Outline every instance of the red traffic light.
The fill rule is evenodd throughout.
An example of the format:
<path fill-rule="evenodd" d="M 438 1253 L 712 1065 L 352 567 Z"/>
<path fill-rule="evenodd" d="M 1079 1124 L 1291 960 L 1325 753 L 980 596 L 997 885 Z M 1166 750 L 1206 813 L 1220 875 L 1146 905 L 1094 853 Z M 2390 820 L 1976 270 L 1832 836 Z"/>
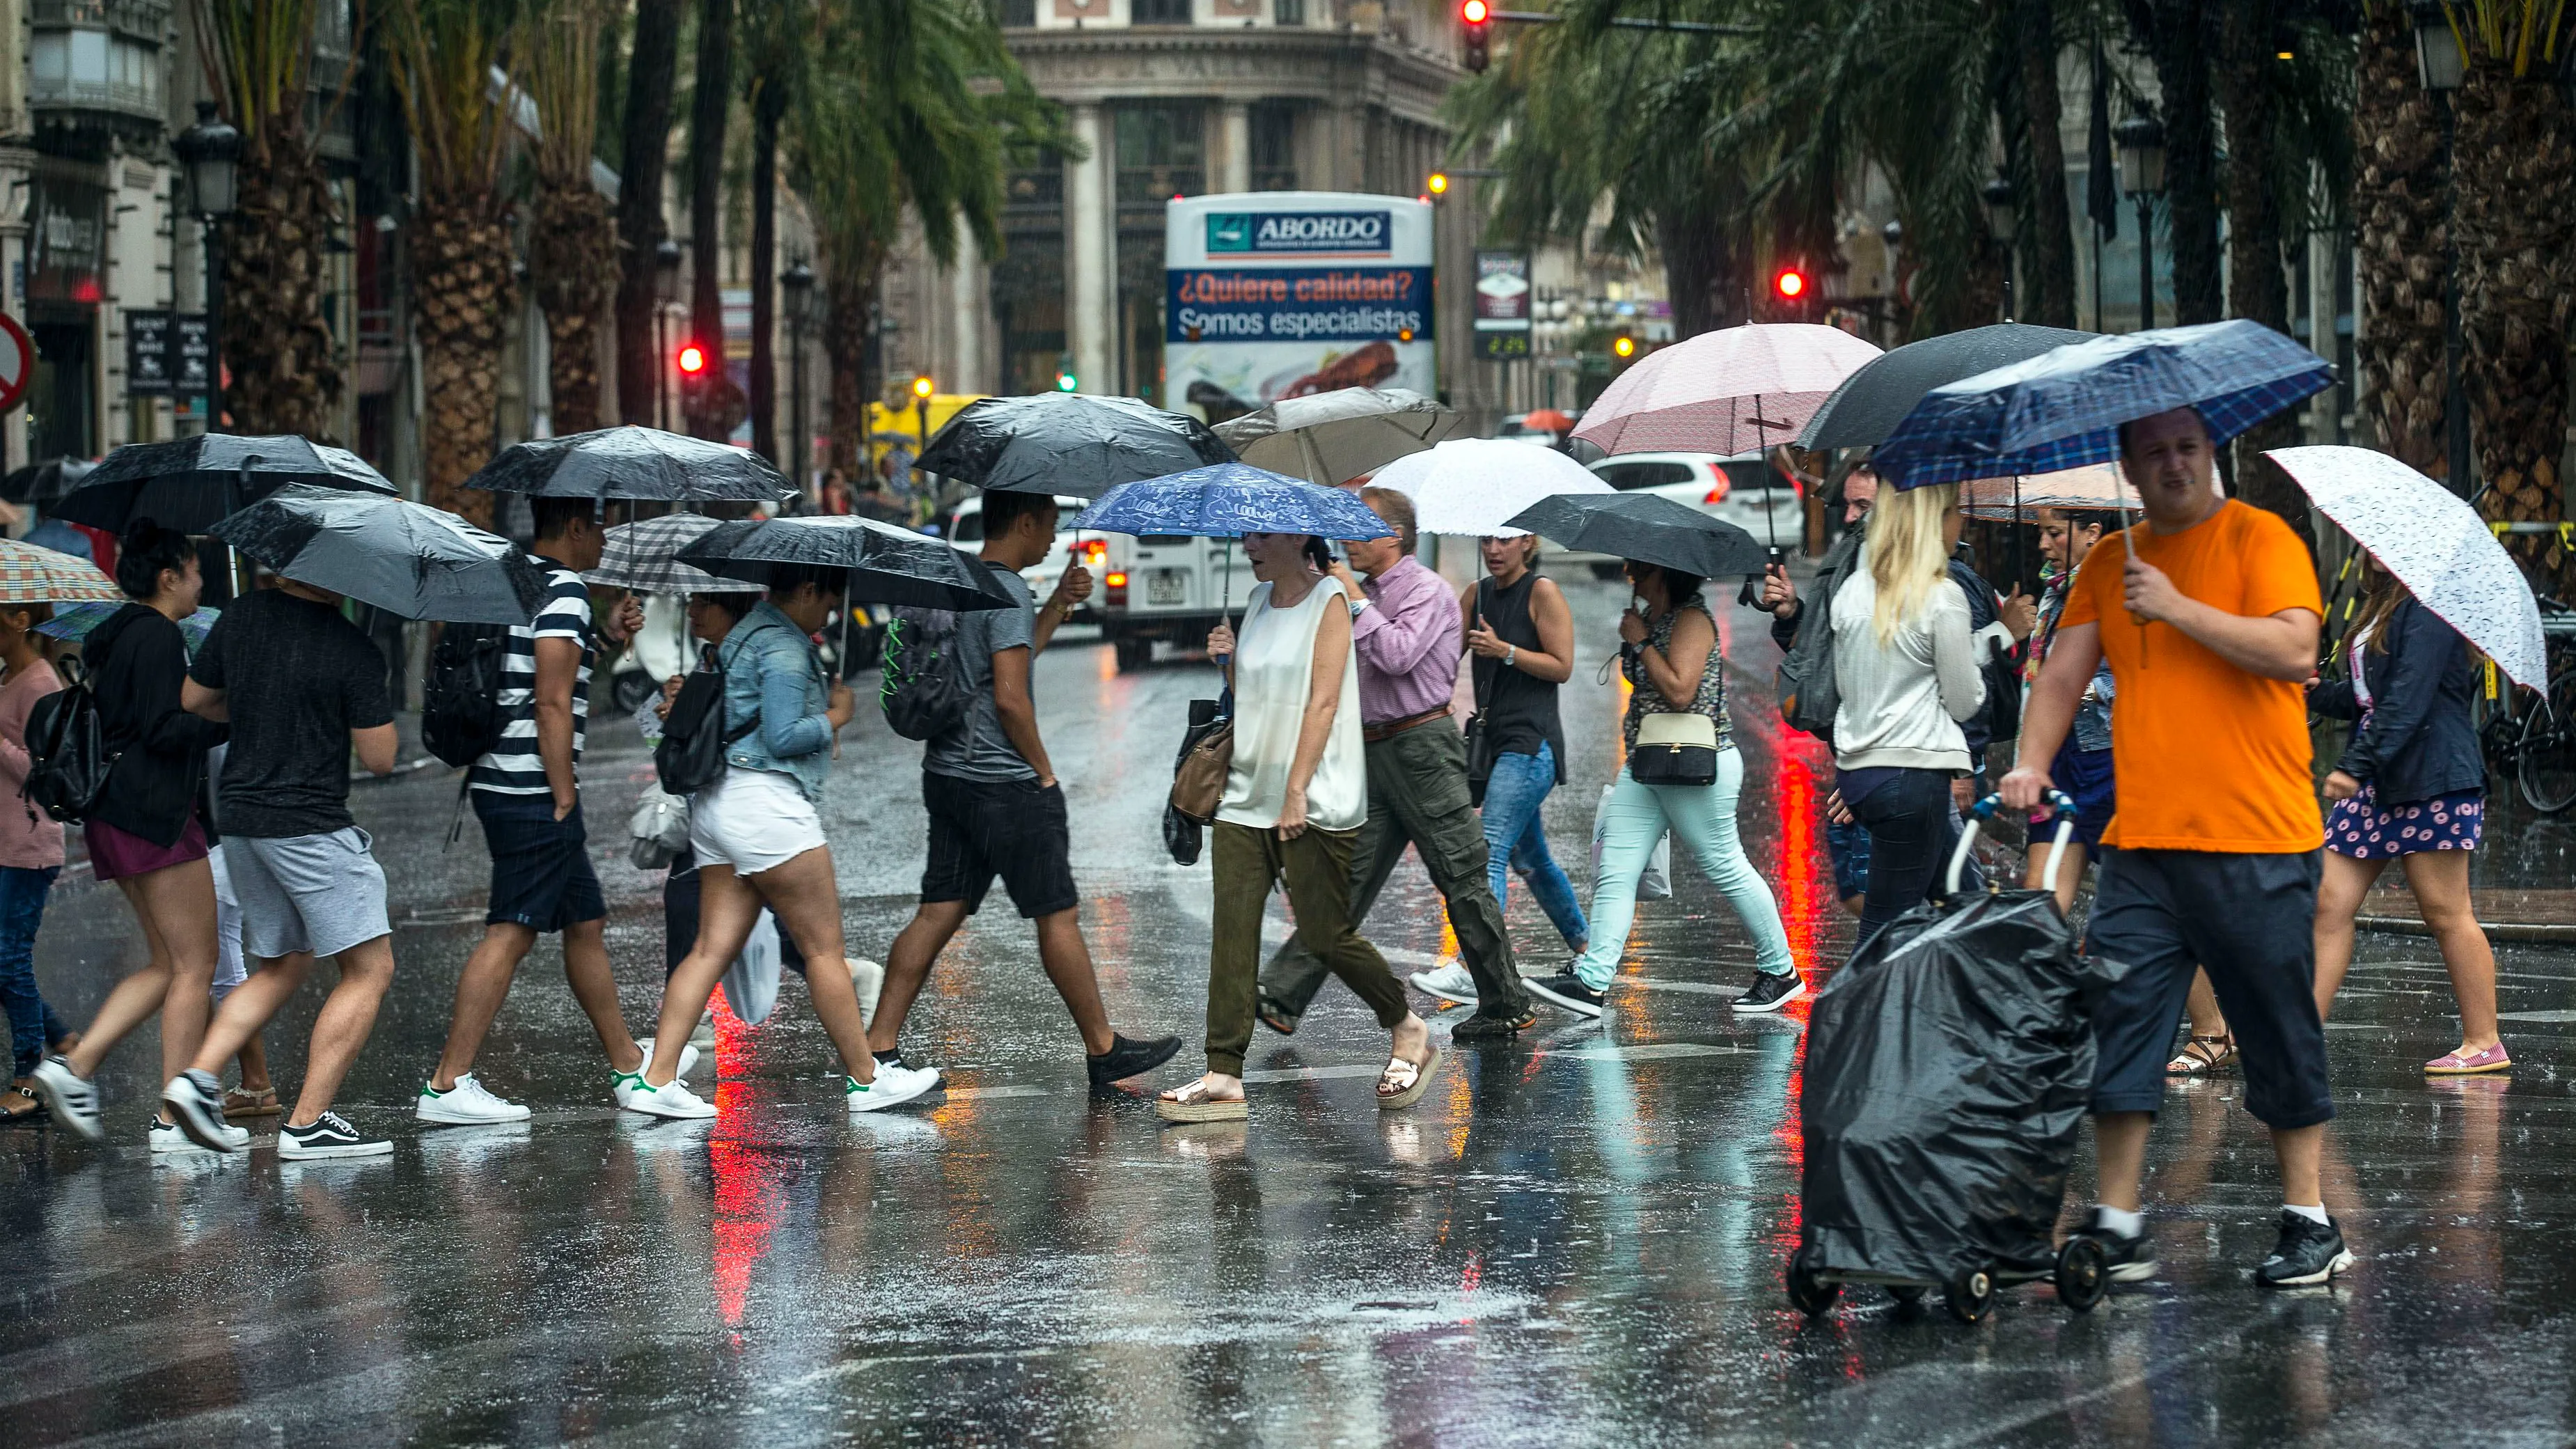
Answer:
<path fill-rule="evenodd" d="M 1809 283 L 1804 273 L 1795 268 L 1785 268 L 1776 275 L 1774 283 L 1776 293 L 1784 299 L 1793 300 L 1799 299 L 1806 293 Z"/>
<path fill-rule="evenodd" d="M 677 365 L 683 374 L 693 376 L 703 372 L 707 366 L 707 354 L 701 346 L 693 342 L 682 346 L 677 355 Z"/>
<path fill-rule="evenodd" d="M 1489 0 L 1463 0 L 1458 9 L 1463 28 L 1460 62 L 1463 69 L 1472 74 L 1482 74 L 1489 66 L 1489 35 L 1493 13 Z"/>
<path fill-rule="evenodd" d="M 1463 0 L 1460 11 L 1462 21 L 1470 25 L 1483 25 L 1491 19 L 1491 8 L 1487 0 Z"/>

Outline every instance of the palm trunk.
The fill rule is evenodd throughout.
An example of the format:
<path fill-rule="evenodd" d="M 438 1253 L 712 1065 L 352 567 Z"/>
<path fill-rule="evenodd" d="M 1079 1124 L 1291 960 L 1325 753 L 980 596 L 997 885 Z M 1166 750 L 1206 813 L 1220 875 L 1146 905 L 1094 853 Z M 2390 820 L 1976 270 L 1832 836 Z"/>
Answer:
<path fill-rule="evenodd" d="M 323 245 L 334 210 L 321 162 L 301 145 L 271 145 L 268 138 L 289 128 L 274 123 L 252 128 L 238 166 L 236 210 L 223 224 L 225 307 L 221 362 L 231 369 L 224 400 L 234 431 L 253 434 L 290 433 L 328 440 L 345 382 L 337 347 L 322 310 L 328 286 Z"/>
<path fill-rule="evenodd" d="M 2566 92 L 2545 66 L 2517 79 L 2507 62 L 2478 54 L 2457 97 L 2456 206 L 2466 356 L 2464 369 L 2480 478 L 2482 511 L 2491 519 L 2522 521 L 2562 518 L 2559 468 L 2565 441 L 2568 328 L 2571 287 L 2576 287 L 2576 223 L 2576 118 Z M 2554 536 L 2527 536 L 2512 540 L 2525 558 L 2555 578 L 2576 571 Z"/>
<path fill-rule="evenodd" d="M 721 209 L 724 138 L 730 107 L 732 0 L 700 0 L 697 61 L 690 130 L 691 336 L 708 354 L 707 374 L 692 392 L 687 417 L 689 431 L 697 437 L 720 440 L 730 434 L 735 419 L 726 417 L 720 400 L 728 390 L 721 292 Z"/>
<path fill-rule="evenodd" d="M 751 197 L 751 344 L 748 379 L 754 450 L 777 464 L 786 462 L 777 438 L 776 332 L 776 192 L 779 134 L 789 100 L 785 86 L 774 78 L 756 79 L 753 106 Z"/>
<path fill-rule="evenodd" d="M 1732 245 L 1727 219 L 1688 202 L 1667 207 L 1656 214 L 1656 244 L 1664 266 L 1672 307 L 1676 341 L 1749 320 L 1744 314 L 1748 283 L 1746 262 Z"/>
<path fill-rule="evenodd" d="M 869 314 L 877 292 L 878 267 L 872 258 L 856 255 L 860 248 L 833 248 L 826 242 L 822 341 L 829 368 L 828 402 L 830 442 L 828 465 L 841 470 L 855 485 L 863 462 L 868 420 L 866 408 L 872 395 L 866 375 Z"/>
<path fill-rule="evenodd" d="M 506 320 L 518 303 L 511 271 L 511 235 L 492 196 L 425 198 L 411 229 L 415 328 L 421 351 L 425 417 L 422 424 L 425 500 L 484 527 L 490 525 L 492 494 L 460 486 L 493 452 Z"/>
<path fill-rule="evenodd" d="M 2365 323 L 2358 330 L 2359 401 L 2377 447 L 2435 478 L 2448 478 L 2447 383 L 2444 330 L 2447 160 L 2436 105 L 2419 83 L 2412 30 L 2402 7 L 2390 4 L 2369 7 L 2360 37 L 2359 74 L 2353 121 L 2356 168 L 2353 190 L 2358 222 L 2359 279 Z"/>
<path fill-rule="evenodd" d="M 2207 0 L 2126 0 L 2132 27 L 2148 47 L 2159 82 L 2166 149 L 2166 182 L 2176 322 L 2185 326 L 2221 320 L 2224 306 L 2219 239 L 2219 202 L 2209 63 L 2214 35 Z"/>
<path fill-rule="evenodd" d="M 2057 80 L 2058 47 L 2053 25 L 2053 0 L 2018 0 L 2015 30 L 2029 182 L 2018 207 L 2026 277 L 2019 311 L 2024 318 L 2044 326 L 2076 327 L 2076 291 L 2073 235 L 2061 135 L 2061 100 Z"/>
<path fill-rule="evenodd" d="M 550 344 L 549 372 L 554 432 L 561 435 L 602 427 L 601 378 L 597 357 L 598 330 L 617 284 L 614 270 L 619 248 L 615 221 L 606 198 L 586 183 L 542 186 L 535 199 L 529 241 L 531 278 L 547 323 Z"/>
<path fill-rule="evenodd" d="M 2226 117 L 2230 313 L 2287 334 L 2290 306 L 2281 252 L 2281 211 L 2275 190 L 2274 139 L 2276 122 L 2270 70 L 2277 65 L 2271 33 L 2273 13 L 2267 0 L 2220 0 L 2217 87 Z M 2265 451 L 2297 443 L 2301 429 L 2297 412 L 2287 411 L 2252 427 L 2236 441 L 2236 480 L 2244 500 L 2282 515 L 2303 538 L 2308 536 L 2306 498 L 2293 481 L 2261 456 Z"/>
<path fill-rule="evenodd" d="M 616 301 L 617 353 L 620 411 L 626 423 L 654 424 L 666 360 L 657 355 L 655 313 L 659 304 L 655 250 L 666 235 L 662 211 L 663 183 L 671 117 L 682 0 L 637 0 L 622 130 L 620 195 L 617 208 L 619 261 Z"/>

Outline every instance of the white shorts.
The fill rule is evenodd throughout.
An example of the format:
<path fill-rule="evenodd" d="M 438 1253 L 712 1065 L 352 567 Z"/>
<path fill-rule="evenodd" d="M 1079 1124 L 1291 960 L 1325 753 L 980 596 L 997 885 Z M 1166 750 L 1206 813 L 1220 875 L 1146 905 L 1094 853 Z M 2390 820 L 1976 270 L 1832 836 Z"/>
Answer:
<path fill-rule="evenodd" d="M 729 766 L 723 777 L 690 798 L 689 842 L 698 866 L 729 865 L 739 875 L 758 875 L 827 844 L 814 804 L 806 798 L 793 777 L 779 772 Z"/>

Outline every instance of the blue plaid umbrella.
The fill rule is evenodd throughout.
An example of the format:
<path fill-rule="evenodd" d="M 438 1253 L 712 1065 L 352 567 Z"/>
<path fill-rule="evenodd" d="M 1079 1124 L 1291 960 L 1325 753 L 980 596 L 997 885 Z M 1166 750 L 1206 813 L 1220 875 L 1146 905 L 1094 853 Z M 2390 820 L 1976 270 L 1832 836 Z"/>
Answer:
<path fill-rule="evenodd" d="M 1250 532 L 1309 534 L 1340 541 L 1391 537 L 1394 531 L 1352 492 L 1320 486 L 1231 461 L 1115 486 L 1070 522 L 1072 528 L 1133 534 L 1234 538 Z"/>
<path fill-rule="evenodd" d="M 1877 473 L 1901 489 L 1987 478 L 2048 473 L 2118 458 L 2117 426 L 2125 422 L 2186 406 L 2198 410 L 2214 442 L 2223 442 L 2332 384 L 2330 366 L 2303 346 L 2253 321 L 2241 320 L 2098 337 L 1930 390 L 1872 455 Z"/>

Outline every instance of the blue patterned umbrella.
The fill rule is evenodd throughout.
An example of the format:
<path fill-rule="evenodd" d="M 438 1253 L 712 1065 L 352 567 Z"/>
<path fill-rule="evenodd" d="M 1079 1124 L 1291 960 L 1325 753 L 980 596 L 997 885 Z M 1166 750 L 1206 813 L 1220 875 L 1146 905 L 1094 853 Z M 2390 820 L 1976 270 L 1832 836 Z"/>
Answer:
<path fill-rule="evenodd" d="M 2232 439 L 2257 423 L 2332 385 L 2330 366 L 2303 346 L 2257 323 L 2241 320 L 2104 337 L 2076 343 L 1929 391 L 1872 455 L 1877 473 L 1902 488 L 2061 470 L 2118 458 L 2117 427 L 2123 423 L 2185 406 L 2198 410 L 2214 443 Z"/>
<path fill-rule="evenodd" d="M 1234 538 L 1250 532 L 1308 534 L 1342 541 L 1390 537 L 1394 531 L 1352 492 L 1319 486 L 1231 461 L 1115 486 L 1069 523 L 1072 528 L 1133 534 Z"/>

